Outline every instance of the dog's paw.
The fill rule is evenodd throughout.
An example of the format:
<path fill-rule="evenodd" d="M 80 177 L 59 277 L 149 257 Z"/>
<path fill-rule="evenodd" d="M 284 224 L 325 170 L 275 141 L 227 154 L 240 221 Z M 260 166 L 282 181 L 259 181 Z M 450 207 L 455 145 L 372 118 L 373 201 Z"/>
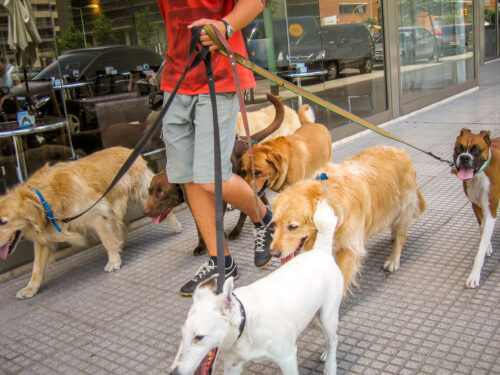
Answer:
<path fill-rule="evenodd" d="M 112 272 L 121 268 L 121 260 L 119 261 L 109 261 L 105 267 L 104 266 L 104 271 L 107 272 Z"/>
<path fill-rule="evenodd" d="M 203 255 L 207 253 L 207 248 L 203 246 L 197 246 L 193 251 L 193 255 L 195 256 L 199 256 Z"/>
<path fill-rule="evenodd" d="M 493 250 L 492 247 L 491 242 L 490 242 L 487 248 L 486 253 L 487 256 L 491 256 L 493 254 Z"/>
<path fill-rule="evenodd" d="M 19 291 L 16 295 L 16 298 L 19 299 L 25 299 L 33 297 L 37 292 L 38 290 L 38 288 L 34 288 L 27 286 Z"/>
<path fill-rule="evenodd" d="M 384 262 L 383 269 L 389 272 L 394 272 L 398 270 L 400 265 L 399 260 L 395 261 L 390 258 L 389 258 Z"/>
<path fill-rule="evenodd" d="M 170 227 L 177 233 L 180 233 L 182 229 L 182 225 L 181 224 L 173 213 L 172 212 L 168 214 L 167 218 L 167 222 Z"/>
<path fill-rule="evenodd" d="M 473 271 L 469 276 L 466 282 L 466 288 L 470 289 L 474 289 L 479 287 L 480 283 L 480 274 Z"/>
<path fill-rule="evenodd" d="M 326 362 L 326 361 L 328 354 L 328 350 L 326 350 L 321 354 L 320 361 L 322 362 Z"/>

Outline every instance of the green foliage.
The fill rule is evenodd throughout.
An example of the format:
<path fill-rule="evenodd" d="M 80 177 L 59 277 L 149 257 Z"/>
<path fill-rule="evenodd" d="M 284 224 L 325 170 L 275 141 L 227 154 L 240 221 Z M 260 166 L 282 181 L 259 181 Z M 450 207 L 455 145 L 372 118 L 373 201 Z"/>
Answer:
<path fill-rule="evenodd" d="M 138 38 L 138 44 L 144 46 L 152 47 L 156 44 L 158 40 L 158 35 L 157 37 L 159 26 L 152 21 L 153 17 L 153 12 L 150 11 L 149 7 L 146 7 L 143 11 L 135 12 L 134 16 L 135 16 L 137 36 Z"/>
<path fill-rule="evenodd" d="M 488 22 L 490 26 L 495 27 L 496 19 L 495 10 L 493 9 L 485 8 L 484 11 L 484 18 L 485 22 Z"/>
<path fill-rule="evenodd" d="M 83 34 L 80 30 L 76 29 L 75 25 L 71 23 L 69 30 L 61 38 L 57 38 L 57 48 L 59 55 L 65 51 L 84 47 L 84 39 Z"/>
<path fill-rule="evenodd" d="M 97 45 L 107 45 L 116 44 L 117 40 L 114 34 L 112 27 L 112 20 L 101 13 L 92 23 L 93 27 L 92 32 L 93 37 Z"/>

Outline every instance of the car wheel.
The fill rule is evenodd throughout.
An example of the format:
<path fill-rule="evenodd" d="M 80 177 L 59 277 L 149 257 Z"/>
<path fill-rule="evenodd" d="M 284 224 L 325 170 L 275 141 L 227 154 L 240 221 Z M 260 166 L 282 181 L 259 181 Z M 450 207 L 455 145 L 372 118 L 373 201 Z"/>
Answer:
<path fill-rule="evenodd" d="M 368 73 L 370 73 L 372 70 L 373 66 L 372 59 L 370 58 L 365 58 L 359 68 L 361 74 Z"/>
<path fill-rule="evenodd" d="M 338 67 L 337 62 L 334 61 L 330 63 L 328 67 L 328 71 L 326 75 L 326 79 L 329 80 L 333 80 L 337 78 L 338 74 Z"/>
<path fill-rule="evenodd" d="M 80 119 L 74 114 L 68 114 L 68 123 L 70 131 L 70 133 L 79 133 L 81 129 L 80 128 Z"/>

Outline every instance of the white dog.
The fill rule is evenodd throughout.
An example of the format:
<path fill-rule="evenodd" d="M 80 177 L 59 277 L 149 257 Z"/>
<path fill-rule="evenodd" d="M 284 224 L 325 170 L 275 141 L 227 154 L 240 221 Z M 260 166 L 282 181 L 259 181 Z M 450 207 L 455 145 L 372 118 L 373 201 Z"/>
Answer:
<path fill-rule="evenodd" d="M 198 286 L 193 297 L 193 302 L 186 321 L 182 329 L 182 339 L 172 367 L 172 375 L 192 375 L 198 367 L 197 374 L 207 374 L 213 362 L 217 347 L 223 353 L 224 365 L 224 374 L 236 375 L 241 373 L 245 362 L 249 360 L 270 359 L 278 363 L 284 375 L 298 375 L 297 352 L 296 339 L 312 320 L 321 328 L 327 343 L 327 349 L 320 358 L 326 362 L 324 372 L 329 375 L 336 374 L 336 364 L 337 332 L 339 309 L 343 293 L 343 280 L 341 272 L 334 260 L 331 252 L 334 232 L 338 221 L 333 210 L 325 200 L 321 200 L 314 215 L 314 222 L 318 229 L 318 234 L 314 246 L 316 250 L 301 254 L 267 276 L 247 286 L 233 290 L 233 279 L 229 278 L 224 285 L 222 294 L 216 295 L 216 277 L 211 278 Z"/>

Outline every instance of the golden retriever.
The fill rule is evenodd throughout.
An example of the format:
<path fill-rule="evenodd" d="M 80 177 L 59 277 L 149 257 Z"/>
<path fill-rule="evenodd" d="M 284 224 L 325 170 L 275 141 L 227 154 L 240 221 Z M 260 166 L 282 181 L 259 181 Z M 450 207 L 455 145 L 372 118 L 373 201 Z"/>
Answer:
<path fill-rule="evenodd" d="M 305 178 L 311 177 L 315 170 L 331 160 L 331 136 L 329 130 L 323 125 L 309 122 L 306 113 L 309 106 L 305 104 L 299 111 L 299 115 L 303 124 L 293 134 L 280 137 L 259 143 L 253 147 L 255 175 L 257 190 L 261 193 L 267 188 L 278 192 Z M 253 187 L 253 181 L 252 168 L 249 150 L 247 150 L 240 160 L 239 174 Z"/>
<path fill-rule="evenodd" d="M 153 175 L 143 158 L 138 158 L 129 170 L 108 194 L 91 210 L 79 218 L 69 223 L 55 222 L 61 228 L 61 232 L 49 221 L 39 198 L 33 189 L 38 189 L 53 211 L 55 218 L 73 217 L 83 211 L 96 201 L 110 184 L 119 169 L 131 153 L 130 148 L 114 147 L 97 152 L 79 160 L 59 163 L 52 166 L 44 166 L 25 182 L 20 184 L 0 199 L 0 236 L 1 252 L 5 256 L 13 251 L 22 235 L 34 243 L 34 259 L 31 279 L 26 287 L 18 292 L 16 297 L 20 299 L 33 297 L 39 290 L 50 258 L 56 243 L 63 242 L 84 246 L 86 242 L 86 233 L 90 230 L 96 233 L 108 253 L 108 262 L 103 270 L 110 272 L 121 267 L 120 253 L 126 233 L 125 216 L 129 200 L 143 206 L 148 196 L 148 187 Z"/>
<path fill-rule="evenodd" d="M 301 119 L 296 111 L 287 106 L 284 106 L 284 118 L 280 127 L 270 135 L 263 139 L 264 141 L 276 138 L 282 136 L 286 136 L 294 133 L 301 125 L 303 121 L 314 123 L 315 119 L 313 110 L 307 105 L 303 105 L 299 110 L 300 113 L 301 109 L 305 117 Z M 247 112 L 248 123 L 250 134 L 252 135 L 268 127 L 276 116 L 276 103 L 271 104 L 257 111 Z M 246 135 L 241 114 L 239 113 L 237 119 L 237 135 L 245 139 Z M 280 99 L 274 96 L 275 100 L 279 100 Z"/>
<path fill-rule="evenodd" d="M 313 215 L 320 198 L 326 198 L 339 219 L 334 238 L 334 255 L 344 277 L 344 294 L 355 279 L 365 252 L 365 240 L 391 227 L 394 242 L 392 252 L 382 267 L 391 273 L 399 268 L 401 251 L 406 239 L 406 234 L 411 221 L 421 215 L 425 209 L 426 203 L 417 186 L 415 169 L 409 156 L 405 151 L 391 147 L 376 147 L 366 150 L 339 164 L 328 163 L 317 171 L 318 179 L 301 181 L 277 196 L 273 202 L 273 208 L 275 231 L 270 253 L 277 257 L 281 257 L 282 263 L 300 252 L 302 248 L 307 251 L 313 247 L 317 231 L 313 223 Z"/>

